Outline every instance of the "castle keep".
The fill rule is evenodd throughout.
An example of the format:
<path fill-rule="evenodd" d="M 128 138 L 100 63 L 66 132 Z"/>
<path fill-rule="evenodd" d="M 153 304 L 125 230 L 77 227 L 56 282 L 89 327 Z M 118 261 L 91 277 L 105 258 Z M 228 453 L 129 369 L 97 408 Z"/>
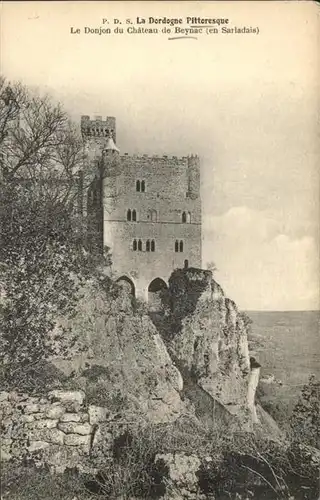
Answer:
<path fill-rule="evenodd" d="M 97 163 L 96 176 L 87 193 L 87 212 L 90 223 L 90 233 L 100 247 L 107 246 L 111 248 L 113 263 L 112 267 L 117 279 L 127 285 L 136 296 L 146 299 L 166 286 L 173 269 L 190 266 L 201 267 L 201 207 L 200 184 L 200 164 L 198 156 L 173 157 L 163 156 L 137 156 L 121 155 L 116 143 L 116 121 L 114 117 L 108 117 L 104 121 L 100 116 L 92 120 L 89 116 L 81 116 L 81 130 L 86 143 L 90 161 Z"/>

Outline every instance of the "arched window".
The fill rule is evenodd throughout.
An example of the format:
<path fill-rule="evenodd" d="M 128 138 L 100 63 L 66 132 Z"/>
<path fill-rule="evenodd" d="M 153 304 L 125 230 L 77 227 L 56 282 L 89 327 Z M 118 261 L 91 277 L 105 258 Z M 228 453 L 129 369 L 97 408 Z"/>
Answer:
<path fill-rule="evenodd" d="M 182 252 L 183 252 L 183 242 L 184 241 L 180 240 L 179 247 L 179 251 Z"/>
<path fill-rule="evenodd" d="M 132 221 L 136 221 L 136 210 L 133 210 L 132 213 Z"/>
<path fill-rule="evenodd" d="M 189 212 L 187 213 L 187 217 L 186 221 L 187 223 L 191 223 L 191 213 Z"/>
<path fill-rule="evenodd" d="M 151 220 L 152 222 L 156 222 L 157 220 L 157 212 L 156 210 L 152 210 L 151 213 Z"/>
<path fill-rule="evenodd" d="M 175 242 L 175 252 L 179 252 L 179 243 L 177 239 Z"/>
<path fill-rule="evenodd" d="M 138 243 L 138 251 L 142 251 L 142 242 L 139 238 Z"/>
<path fill-rule="evenodd" d="M 141 192 L 145 192 L 145 182 L 143 179 L 141 182 Z"/>
<path fill-rule="evenodd" d="M 127 211 L 127 221 L 131 221 L 131 211 L 129 208 Z"/>
<path fill-rule="evenodd" d="M 140 192 L 140 182 L 138 179 L 136 182 L 136 191 L 139 192 Z"/>
<path fill-rule="evenodd" d="M 182 215 L 182 223 L 186 223 L 187 219 L 187 217 L 186 212 L 183 212 Z"/>
<path fill-rule="evenodd" d="M 150 252 L 150 240 L 147 240 L 146 245 L 146 251 L 149 252 Z"/>
<path fill-rule="evenodd" d="M 155 242 L 153 239 L 151 242 L 151 252 L 154 252 L 155 250 Z"/>
<path fill-rule="evenodd" d="M 137 239 L 133 240 L 133 251 L 136 251 L 137 249 L 137 240 L 135 240 Z"/>
<path fill-rule="evenodd" d="M 186 270 L 189 266 L 189 263 L 187 259 L 185 259 L 184 262 L 184 267 Z"/>

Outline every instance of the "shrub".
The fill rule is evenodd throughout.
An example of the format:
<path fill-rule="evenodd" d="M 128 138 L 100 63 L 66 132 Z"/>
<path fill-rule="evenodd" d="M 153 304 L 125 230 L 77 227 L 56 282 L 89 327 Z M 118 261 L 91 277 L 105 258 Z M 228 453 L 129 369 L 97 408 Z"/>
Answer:
<path fill-rule="evenodd" d="M 137 497 L 146 499 L 159 498 L 165 493 L 166 488 L 165 479 L 168 475 L 168 470 L 163 462 L 159 461 L 155 464 L 155 457 L 158 450 L 158 442 L 150 428 L 139 428 L 133 432 L 129 430 L 126 431 L 115 439 L 113 447 L 113 460 L 99 473 L 95 479 L 85 483 L 89 491 L 105 495 L 109 499 Z"/>
<path fill-rule="evenodd" d="M 200 487 L 205 494 L 212 494 L 220 500 L 235 498 L 252 498 L 262 500 L 278 500 L 282 499 L 301 500 L 316 500 L 318 492 L 318 463 L 313 461 L 311 453 L 296 445 L 287 446 L 265 439 L 258 439 L 248 434 L 245 438 L 241 437 L 230 442 L 230 446 L 225 446 L 222 460 L 218 462 L 213 460 L 202 464 L 199 474 Z"/>
<path fill-rule="evenodd" d="M 307 383 L 303 388 L 300 398 L 293 410 L 290 421 L 292 433 L 294 439 L 303 443 L 320 449 L 320 426 L 319 422 L 320 408 L 320 380 L 319 382 L 313 374 Z"/>

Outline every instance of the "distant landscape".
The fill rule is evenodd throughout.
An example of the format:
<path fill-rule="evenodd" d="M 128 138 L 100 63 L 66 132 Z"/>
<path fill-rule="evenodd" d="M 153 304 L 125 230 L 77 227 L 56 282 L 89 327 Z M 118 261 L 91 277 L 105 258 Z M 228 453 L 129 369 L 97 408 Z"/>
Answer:
<path fill-rule="evenodd" d="M 319 320 L 320 316 L 320 311 L 301 311 L 275 312 L 247 311 L 248 316 L 252 319 L 252 333 L 250 337 L 250 346 L 262 366 L 261 375 L 262 380 L 273 374 L 276 382 L 269 385 L 261 383 L 264 394 L 264 399 L 268 401 L 277 401 L 291 408 L 296 401 L 304 384 L 308 381 L 310 375 L 314 373 L 318 379 L 320 374 Z"/>

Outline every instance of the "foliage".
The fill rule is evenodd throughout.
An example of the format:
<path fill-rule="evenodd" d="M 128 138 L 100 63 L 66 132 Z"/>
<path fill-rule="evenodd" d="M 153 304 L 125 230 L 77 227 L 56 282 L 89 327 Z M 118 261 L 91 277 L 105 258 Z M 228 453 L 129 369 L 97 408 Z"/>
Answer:
<path fill-rule="evenodd" d="M 243 320 L 244 324 L 247 334 L 249 334 L 252 332 L 252 328 L 253 320 L 250 318 L 248 314 L 242 311 L 243 312 L 239 312 L 239 315 L 242 320 Z"/>
<path fill-rule="evenodd" d="M 68 472 L 58 475 L 52 475 L 48 470 L 32 467 L 18 466 L 14 464 L 6 464 L 2 466 L 1 483 L 1 500 L 50 500 L 54 499 L 73 500 L 77 497 L 77 500 L 88 500 L 88 496 L 81 480 L 75 475 Z"/>
<path fill-rule="evenodd" d="M 147 427 L 142 427 L 137 431 L 132 433 L 129 429 L 115 439 L 113 446 L 113 458 L 97 476 L 94 480 L 87 481 L 85 484 L 88 490 L 93 493 L 102 495 L 111 500 L 121 498 L 125 499 L 133 497 L 143 499 L 161 498 L 166 490 L 165 480 L 168 474 L 168 470 L 164 463 L 159 461 L 155 464 L 155 458 L 158 451 L 158 440 L 152 429 Z"/>
<path fill-rule="evenodd" d="M 65 112 L 48 98 L 33 94 L 19 84 L 9 85 L 5 80 L 0 79 L 0 232 L 1 236 L 0 257 L 0 323 L 2 348 L 0 360 L 6 370 L 7 379 L 13 379 L 18 372 L 51 354 L 52 348 L 47 334 L 53 330 L 57 315 L 71 315 L 77 300 L 79 289 L 84 280 L 96 272 L 98 264 L 102 266 L 110 264 L 109 248 L 102 254 L 90 253 L 84 249 L 81 212 L 83 181 L 79 182 L 81 169 L 85 160 L 83 144 Z"/>
<path fill-rule="evenodd" d="M 218 270 L 216 264 L 212 261 L 211 261 L 206 264 L 206 269 L 212 272 L 213 273 L 214 273 Z"/>
<path fill-rule="evenodd" d="M 249 498 L 264 500 L 314 500 L 318 492 L 318 465 L 307 458 L 305 451 L 298 446 L 286 445 L 265 439 L 258 439 L 252 435 L 236 436 L 236 437 L 229 445 L 224 447 L 223 458 L 220 462 L 214 461 L 203 462 L 199 472 L 199 482 L 203 493 L 212 495 L 220 500 L 226 500 L 232 498 L 244 499 Z"/>
<path fill-rule="evenodd" d="M 303 387 L 300 399 L 294 408 L 290 420 L 291 427 L 293 435 L 293 438 L 300 442 L 320 449 L 320 425 L 319 421 L 320 413 L 320 381 L 312 374 L 307 384 Z"/>
<path fill-rule="evenodd" d="M 163 300 L 165 299 L 164 308 L 169 311 L 171 326 L 171 330 L 173 335 L 180 331 L 183 319 L 188 316 L 192 315 L 196 308 L 200 296 L 208 285 L 208 281 L 210 278 L 210 272 L 192 268 L 188 268 L 186 269 L 176 269 L 171 275 L 169 281 L 169 287 L 168 292 L 164 295 Z"/>

